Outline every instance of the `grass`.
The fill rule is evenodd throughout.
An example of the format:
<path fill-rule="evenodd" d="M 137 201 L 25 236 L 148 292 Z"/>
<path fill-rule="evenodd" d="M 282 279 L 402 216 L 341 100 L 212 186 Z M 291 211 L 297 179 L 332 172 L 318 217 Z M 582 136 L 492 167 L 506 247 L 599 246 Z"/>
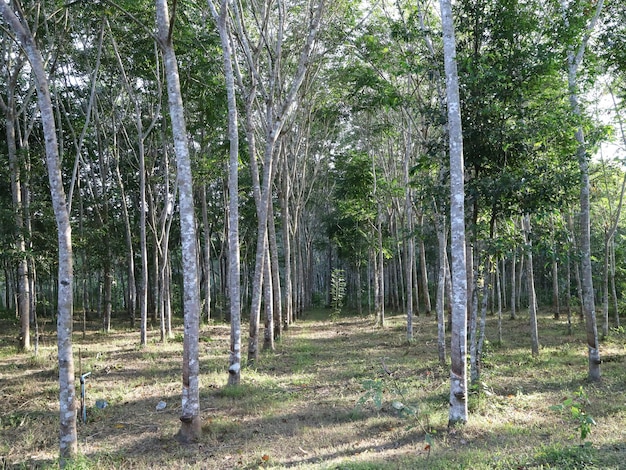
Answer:
<path fill-rule="evenodd" d="M 599 384 L 588 383 L 583 324 L 576 324 L 570 337 L 565 322 L 553 320 L 547 312 L 539 318 L 541 353 L 537 359 L 530 355 L 530 337 L 526 319 L 506 320 L 502 345 L 495 342 L 496 319 L 489 316 L 481 382 L 472 391 L 469 401 L 471 413 L 467 426 L 448 429 L 448 370 L 437 363 L 435 319 L 424 315 L 415 319 L 416 340 L 407 343 L 403 316 L 389 316 L 386 329 L 374 328 L 373 319 L 348 315 L 330 322 L 325 311 L 314 312 L 288 329 L 272 353 L 264 352 L 254 368 L 243 369 L 241 387 L 226 388 L 229 325 L 214 323 L 201 327 L 201 400 L 204 437 L 196 444 L 182 447 L 174 438 L 179 426 L 181 342 L 173 339 L 161 345 L 154 330 L 147 346 L 138 348 L 139 333 L 118 327 L 109 335 L 100 334 L 95 323 L 84 340 L 79 332 L 74 337 L 77 373 L 91 371 L 86 386 L 88 423 L 78 423 L 80 456 L 70 469 L 162 469 L 289 468 L 312 469 L 621 469 L 626 461 L 626 333 L 614 330 L 602 343 L 603 379 Z M 49 330 L 37 356 L 18 354 L 12 337 L 14 324 L 0 320 L 0 468 L 55 468 L 58 445 L 58 397 L 55 337 Z M 550 409 L 581 390 L 587 395 L 583 410 L 597 422 L 583 443 L 575 420 L 567 413 Z M 104 410 L 95 406 L 97 400 L 107 401 Z M 166 408 L 157 412 L 156 404 L 164 400 Z M 385 374 L 382 362 L 393 375 Z"/>

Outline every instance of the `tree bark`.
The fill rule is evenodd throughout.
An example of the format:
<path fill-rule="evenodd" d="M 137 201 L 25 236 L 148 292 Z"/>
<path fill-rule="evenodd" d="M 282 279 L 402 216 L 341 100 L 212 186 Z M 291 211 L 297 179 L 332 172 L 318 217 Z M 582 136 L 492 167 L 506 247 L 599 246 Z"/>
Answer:
<path fill-rule="evenodd" d="M 18 278 L 17 303 L 17 308 L 20 320 L 19 350 L 26 351 L 31 350 L 30 331 L 30 311 L 31 297 L 26 249 L 25 234 L 24 207 L 22 199 L 23 187 L 21 175 L 22 171 L 20 162 L 18 158 L 15 127 L 16 115 L 15 89 L 17 85 L 17 81 L 23 65 L 23 60 L 18 58 L 14 67 L 10 70 L 6 86 L 7 90 L 7 97 L 6 104 L 0 97 L 0 104 L 5 114 L 5 130 L 7 141 L 12 198 L 15 221 L 15 249 L 19 256 L 17 274 Z M 7 70 L 11 66 L 7 64 Z"/>
<path fill-rule="evenodd" d="M 523 221 L 523 226 L 527 252 L 527 272 L 528 292 L 529 314 L 530 322 L 531 344 L 532 356 L 536 358 L 539 354 L 539 345 L 537 321 L 537 304 L 535 292 L 534 271 L 532 249 L 532 243 L 530 235 L 531 231 L 530 216 L 525 214 Z"/>
<path fill-rule="evenodd" d="M 583 308 L 585 320 L 588 354 L 588 377 L 590 381 L 597 381 L 601 378 L 599 341 L 598 337 L 591 261 L 590 198 L 589 160 L 583 127 L 580 123 L 574 137 L 578 143 L 577 155 L 580 171 L 580 243 L 581 255 Z M 577 119 L 582 119 L 578 93 L 578 71 L 582 62 L 587 43 L 603 8 L 604 0 L 598 0 L 595 6 L 595 13 L 587 27 L 579 48 L 576 52 L 571 47 L 568 53 L 568 76 L 569 98 L 572 112 Z M 563 11 L 567 5 L 563 2 Z"/>
<path fill-rule="evenodd" d="M 235 89 L 235 79 L 233 65 L 233 56 L 232 39 L 228 19 L 228 0 L 222 0 L 218 11 L 211 0 L 207 2 L 219 32 L 222 50 L 228 105 L 229 168 L 228 175 L 228 280 L 230 303 L 230 338 L 229 371 L 228 385 L 233 386 L 240 384 L 241 370 L 241 292 L 240 263 L 238 178 L 239 158 L 238 116 Z"/>
<path fill-rule="evenodd" d="M 194 442 L 201 436 L 201 424 L 199 394 L 199 331 L 200 303 L 196 227 L 193 196 L 193 186 L 189 150 L 177 61 L 172 42 L 173 23 L 171 23 L 166 0 L 156 0 L 156 13 L 159 44 L 163 54 L 167 83 L 168 99 L 177 165 L 177 177 L 179 192 L 179 205 L 181 232 L 183 275 L 184 340 L 183 345 L 183 387 L 182 392 L 181 427 L 177 437 L 183 442 Z"/>
<path fill-rule="evenodd" d="M 451 243 L 452 265 L 451 271 L 452 281 L 452 313 L 451 346 L 450 350 L 451 360 L 449 425 L 468 422 L 467 389 L 467 286 L 465 227 L 464 160 L 461 116 L 454 27 L 451 0 L 440 0 L 442 20 L 448 115 L 448 126 L 450 161 L 450 195 Z"/>
<path fill-rule="evenodd" d="M 3 1 L 0 5 L 0 10 L 5 20 L 26 52 L 34 74 L 45 141 L 46 161 L 53 209 L 57 226 L 58 240 L 58 285 L 57 342 L 59 367 L 60 411 L 60 466 L 64 467 L 78 452 L 77 439 L 74 368 L 72 343 L 73 297 L 73 270 L 71 228 L 66 196 L 63 184 L 54 112 L 43 57 L 36 45 L 28 24 L 20 21 L 14 12 L 13 7 Z"/>

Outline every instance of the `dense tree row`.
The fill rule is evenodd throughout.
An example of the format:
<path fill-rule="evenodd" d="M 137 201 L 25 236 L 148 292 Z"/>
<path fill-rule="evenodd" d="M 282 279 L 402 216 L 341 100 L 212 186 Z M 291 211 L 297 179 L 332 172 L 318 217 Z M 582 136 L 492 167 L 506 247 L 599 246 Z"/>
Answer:
<path fill-rule="evenodd" d="M 446 49 L 441 25 L 450 2 L 376 2 L 308 0 L 176 2 L 146 1 L 42 2 L 27 0 L 2 3 L 0 70 L 1 152 L 1 307 L 18 318 L 21 350 L 36 348 L 41 319 L 98 320 L 108 332 L 112 316 L 138 330 L 138 342 L 145 345 L 155 329 L 163 342 L 172 334 L 172 316 L 185 317 L 187 338 L 197 317 L 231 322 L 230 385 L 239 383 L 242 365 L 259 361 L 259 347 L 273 349 L 274 340 L 309 307 L 330 305 L 332 273 L 345 275 L 347 308 L 373 314 L 381 327 L 389 310 L 407 315 L 407 340 L 412 340 L 413 315 L 436 311 L 439 358 L 445 365 L 458 350 L 446 351 L 447 313 L 469 323 L 456 332 L 467 338 L 472 380 L 479 380 L 485 314 L 515 316 L 529 309 L 532 354 L 539 354 L 541 333 L 535 324 L 538 305 L 551 306 L 556 317 L 582 315 L 586 319 L 591 379 L 600 377 L 598 326 L 603 336 L 619 323 L 620 304 L 626 285 L 621 211 L 626 174 L 621 166 L 626 68 L 626 9 L 620 0 L 456 1 L 452 13 L 455 51 Z M 457 70 L 463 143 L 456 161 L 450 70 L 444 55 Z M 59 300 L 64 286 L 63 247 L 72 242 L 74 259 L 64 258 L 73 280 L 64 318 Z M 191 376 L 197 375 L 193 335 L 184 352 Z M 468 287 L 461 309 L 451 293 L 460 286 L 459 268 Z M 599 152 L 602 143 L 612 139 L 620 150 L 615 156 Z M 50 110 L 45 107 L 43 80 L 49 85 Z M 248 319 L 248 341 L 242 341 L 242 318 Z M 610 110 L 610 126 L 596 111 Z M 467 235 L 458 245 L 459 221 Z M 450 197 L 450 184 L 463 203 Z M 193 429 L 199 424 L 184 411 Z M 464 265 L 454 259 L 464 251 Z"/>

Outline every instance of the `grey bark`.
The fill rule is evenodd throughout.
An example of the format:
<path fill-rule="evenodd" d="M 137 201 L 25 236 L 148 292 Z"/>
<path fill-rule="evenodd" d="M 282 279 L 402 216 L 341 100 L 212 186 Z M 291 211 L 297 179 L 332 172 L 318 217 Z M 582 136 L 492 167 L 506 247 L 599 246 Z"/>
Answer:
<path fill-rule="evenodd" d="M 201 436 L 201 423 L 199 393 L 199 334 L 200 304 L 196 226 L 193 196 L 193 186 L 189 150 L 182 97 L 180 86 L 177 61 L 172 42 L 172 28 L 166 0 L 156 0 L 156 14 L 159 44 L 163 55 L 167 83 L 168 99 L 177 165 L 177 177 L 179 193 L 179 205 L 181 232 L 183 275 L 184 340 L 183 345 L 183 378 L 181 420 L 181 427 L 177 437 L 184 442 L 193 442 Z"/>
<path fill-rule="evenodd" d="M 208 323 L 211 319 L 211 260 L 210 256 L 211 244 L 211 233 L 209 225 L 207 197 L 206 184 L 202 184 L 201 193 L 201 207 L 203 231 L 203 248 L 202 252 L 203 256 L 203 266 L 204 276 L 203 281 L 204 298 L 203 302 L 204 310 L 203 315 Z"/>
<path fill-rule="evenodd" d="M 577 151 L 577 157 L 580 170 L 580 241 L 581 257 L 583 308 L 585 320 L 588 355 L 588 377 L 590 381 L 597 381 L 601 378 L 599 341 L 598 340 L 596 314 L 591 261 L 590 198 L 589 159 L 583 126 L 579 124 L 575 137 L 578 144 Z M 604 0 L 598 0 L 595 6 L 595 13 L 588 25 L 577 51 L 570 48 L 567 59 L 568 65 L 568 82 L 570 103 L 574 116 L 581 120 L 582 116 L 579 100 L 578 72 L 583 60 L 588 41 L 602 10 Z M 567 6 L 563 1 L 563 11 Z M 567 27 L 567 19 L 564 19 Z"/>
<path fill-rule="evenodd" d="M 532 249 L 532 241 L 530 236 L 531 230 L 530 216 L 525 214 L 523 221 L 523 227 L 527 253 L 527 272 L 528 294 L 529 313 L 531 340 L 531 348 L 533 357 L 539 356 L 539 343 L 537 321 L 537 304 L 535 291 L 534 272 Z"/>
<path fill-rule="evenodd" d="M 14 12 L 14 8 L 21 10 L 18 4 L 11 6 L 3 1 L 0 5 L 0 10 L 5 21 L 13 31 L 17 39 L 26 52 L 34 75 L 45 141 L 46 161 L 53 209 L 57 226 L 58 240 L 58 287 L 57 342 L 59 367 L 60 437 L 60 466 L 64 467 L 78 452 L 77 439 L 73 352 L 72 345 L 73 289 L 73 273 L 71 227 L 66 197 L 62 177 L 54 112 L 47 77 L 41 52 L 37 47 L 29 27 L 25 20 L 20 21 Z"/>
<path fill-rule="evenodd" d="M 451 270 L 452 282 L 452 321 L 450 354 L 451 359 L 449 425 L 467 422 L 468 417 L 467 394 L 467 288 L 465 231 L 464 166 L 462 129 L 454 27 L 451 0 L 440 0 L 443 34 L 448 116 L 448 128 L 450 159 L 450 219 L 452 266 Z"/>
<path fill-rule="evenodd" d="M 410 121 L 408 121 L 409 125 L 409 131 L 406 135 L 404 162 L 403 168 L 405 189 L 405 206 L 406 228 L 407 234 L 405 240 L 405 263 L 406 295 L 405 303 L 407 322 L 407 339 L 410 343 L 413 339 L 413 273 L 415 265 L 415 241 L 413 235 L 413 209 L 412 192 L 410 186 L 410 159 L 412 151 L 412 142 L 410 132 Z"/>
<path fill-rule="evenodd" d="M 421 236 L 419 242 L 420 264 L 420 273 L 421 287 L 420 292 L 422 295 L 426 312 L 428 314 L 430 314 L 432 310 L 431 298 L 430 297 L 429 289 L 428 272 L 426 258 L 426 252 L 424 240 Z M 423 229 L 423 222 L 424 216 L 420 210 L 419 223 L 421 228 Z"/>
<path fill-rule="evenodd" d="M 213 3 L 209 0 L 209 8 L 218 27 L 222 49 L 228 105 L 229 166 L 228 177 L 228 281 L 230 301 L 230 319 L 231 327 L 230 336 L 229 373 L 228 384 L 232 386 L 240 384 L 241 368 L 241 296 L 239 225 L 238 173 L 239 161 L 239 145 L 237 107 L 235 91 L 235 79 L 233 65 L 233 51 L 231 34 L 228 19 L 228 0 L 221 0 L 219 12 Z"/>
<path fill-rule="evenodd" d="M 435 306 L 437 316 L 438 334 L 438 356 L 440 365 L 445 366 L 447 361 L 446 356 L 445 331 L 446 326 L 445 311 L 446 278 L 447 256 L 447 233 L 445 219 L 445 215 L 438 212 L 435 215 L 436 221 L 438 244 L 438 250 L 439 260 L 437 290 Z"/>
<path fill-rule="evenodd" d="M 18 159 L 16 139 L 16 110 L 15 89 L 24 61 L 18 57 L 14 65 L 9 63 L 5 64 L 9 76 L 6 85 L 7 98 L 5 102 L 0 96 L 0 105 L 5 115 L 5 133 L 7 141 L 7 146 L 15 227 L 15 248 L 19 258 L 17 266 L 18 287 L 17 292 L 17 309 L 20 320 L 19 348 L 23 351 L 29 351 L 31 347 L 30 334 L 31 297 L 25 236 L 24 204 L 22 199 L 23 189 L 21 163 Z"/>

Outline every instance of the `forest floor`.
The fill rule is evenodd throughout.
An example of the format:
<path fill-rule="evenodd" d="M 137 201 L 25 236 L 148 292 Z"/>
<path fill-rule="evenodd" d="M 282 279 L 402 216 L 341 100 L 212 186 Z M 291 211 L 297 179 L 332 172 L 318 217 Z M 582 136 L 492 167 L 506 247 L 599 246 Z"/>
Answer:
<path fill-rule="evenodd" d="M 438 365 L 435 317 L 422 315 L 415 320 L 415 341 L 407 343 L 404 316 L 388 316 L 386 328 L 375 328 L 371 317 L 346 316 L 331 322 L 326 311 L 316 311 L 291 326 L 277 343 L 275 353 L 263 352 L 256 368 L 244 368 L 240 387 L 226 388 L 229 325 L 216 322 L 201 327 L 201 401 L 204 437 L 193 445 L 181 445 L 175 440 L 180 410 L 182 332 L 177 328 L 175 338 L 162 345 L 158 340 L 158 329 L 150 332 L 149 346 L 139 347 L 139 333 L 119 325 L 109 335 L 98 331 L 95 323 L 84 339 L 77 324 L 74 340 L 76 374 L 92 372 L 86 380 L 86 422 L 78 425 L 80 457 L 68 468 L 83 469 L 250 469 L 255 468 L 347 469 L 626 469 L 626 333 L 614 330 L 602 343 L 602 382 L 588 383 L 583 322 L 576 322 L 572 336 L 568 335 L 566 321 L 556 321 L 546 311 L 539 319 L 541 350 L 538 358 L 531 357 L 528 321 L 525 312 L 516 320 L 503 319 L 503 343 L 497 344 L 497 318 L 489 315 L 481 381 L 468 400 L 471 413 L 466 426 L 448 429 L 449 371 Z M 45 325 L 38 355 L 17 353 L 15 335 L 18 330 L 15 320 L 0 320 L 0 468 L 58 468 L 58 392 L 55 336 L 52 323 Z M 585 440 L 581 440 L 581 430 L 591 417 L 595 422 Z M 563 412 L 551 408 L 571 398 Z M 158 402 L 165 402 L 166 407 L 158 412 Z"/>

